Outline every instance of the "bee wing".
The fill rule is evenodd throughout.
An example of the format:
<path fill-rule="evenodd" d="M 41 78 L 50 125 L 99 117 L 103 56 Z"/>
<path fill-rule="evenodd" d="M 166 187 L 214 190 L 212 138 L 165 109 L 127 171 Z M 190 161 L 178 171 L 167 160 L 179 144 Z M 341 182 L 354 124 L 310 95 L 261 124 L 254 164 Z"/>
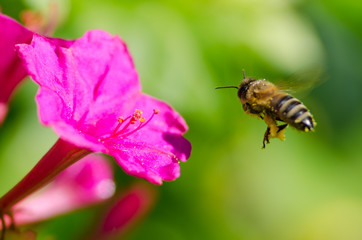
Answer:
<path fill-rule="evenodd" d="M 296 73 L 292 75 L 286 79 L 282 80 L 277 80 L 273 82 L 281 91 L 293 94 L 294 93 L 305 93 L 307 92 L 318 85 L 322 84 L 327 78 L 324 73 L 324 72 L 323 68 L 313 68 L 315 69 L 311 69 Z"/>

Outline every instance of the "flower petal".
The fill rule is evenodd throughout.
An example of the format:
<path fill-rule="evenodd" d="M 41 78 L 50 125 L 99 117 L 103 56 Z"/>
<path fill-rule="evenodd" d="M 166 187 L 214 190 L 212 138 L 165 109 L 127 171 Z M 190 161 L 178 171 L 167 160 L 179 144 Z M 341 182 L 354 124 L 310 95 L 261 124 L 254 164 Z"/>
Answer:
<path fill-rule="evenodd" d="M 151 182 L 155 184 L 162 184 L 162 180 L 169 181 L 174 180 L 180 176 L 180 167 L 178 161 L 170 155 L 165 154 L 156 150 L 145 145 L 137 145 L 133 143 L 131 144 L 123 144 L 118 148 L 112 148 L 109 154 L 113 156 L 117 162 L 124 170 L 127 173 L 134 176 L 144 178 Z"/>

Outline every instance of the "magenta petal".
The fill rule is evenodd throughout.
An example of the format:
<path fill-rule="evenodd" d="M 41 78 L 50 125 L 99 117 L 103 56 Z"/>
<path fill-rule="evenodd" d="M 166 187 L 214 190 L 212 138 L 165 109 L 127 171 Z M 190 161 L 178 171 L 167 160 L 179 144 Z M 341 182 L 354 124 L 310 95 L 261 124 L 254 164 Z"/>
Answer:
<path fill-rule="evenodd" d="M 54 179 L 55 180 L 38 192 L 32 195 L 20 202 L 12 208 L 16 225 L 21 225 L 39 221 L 83 207 L 103 201 L 113 195 L 114 189 L 113 173 L 112 168 L 108 162 L 104 157 L 96 155 L 88 155 L 64 171 Z"/>
<path fill-rule="evenodd" d="M 178 162 L 170 156 L 161 153 L 142 145 L 138 146 L 135 144 L 124 144 L 121 149 L 116 149 L 110 153 L 128 174 L 139 177 L 144 178 L 151 182 L 155 184 L 162 184 L 162 180 L 169 181 L 174 180 L 180 176 L 180 167 Z"/>

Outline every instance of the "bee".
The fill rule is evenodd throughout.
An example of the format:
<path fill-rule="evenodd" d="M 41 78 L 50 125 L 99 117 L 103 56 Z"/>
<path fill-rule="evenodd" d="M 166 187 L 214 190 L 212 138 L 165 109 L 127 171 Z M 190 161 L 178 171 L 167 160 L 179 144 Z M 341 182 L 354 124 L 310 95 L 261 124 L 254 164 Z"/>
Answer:
<path fill-rule="evenodd" d="M 282 140 L 286 139 L 284 133 L 288 125 L 289 125 L 300 131 L 306 132 L 313 131 L 316 125 L 316 123 L 312 115 L 305 105 L 296 98 L 287 93 L 284 92 L 272 83 L 264 79 L 255 79 L 250 77 L 246 77 L 243 69 L 243 80 L 239 86 L 232 86 L 218 87 L 215 89 L 226 88 L 234 88 L 238 89 L 237 95 L 241 102 L 245 113 L 263 119 L 268 126 L 264 135 L 262 148 L 265 149 L 265 143 L 270 143 L 270 138 L 278 138 Z"/>

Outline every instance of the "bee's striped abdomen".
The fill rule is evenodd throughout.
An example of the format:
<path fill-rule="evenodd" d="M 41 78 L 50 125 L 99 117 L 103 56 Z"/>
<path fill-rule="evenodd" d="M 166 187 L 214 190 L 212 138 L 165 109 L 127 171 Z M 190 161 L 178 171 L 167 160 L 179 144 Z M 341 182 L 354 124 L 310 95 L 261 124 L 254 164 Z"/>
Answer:
<path fill-rule="evenodd" d="M 288 94 L 278 94 L 272 98 L 271 105 L 272 111 L 283 121 L 287 123 L 293 127 L 301 131 L 313 131 L 315 124 L 313 117 L 307 108 L 297 99 Z"/>

